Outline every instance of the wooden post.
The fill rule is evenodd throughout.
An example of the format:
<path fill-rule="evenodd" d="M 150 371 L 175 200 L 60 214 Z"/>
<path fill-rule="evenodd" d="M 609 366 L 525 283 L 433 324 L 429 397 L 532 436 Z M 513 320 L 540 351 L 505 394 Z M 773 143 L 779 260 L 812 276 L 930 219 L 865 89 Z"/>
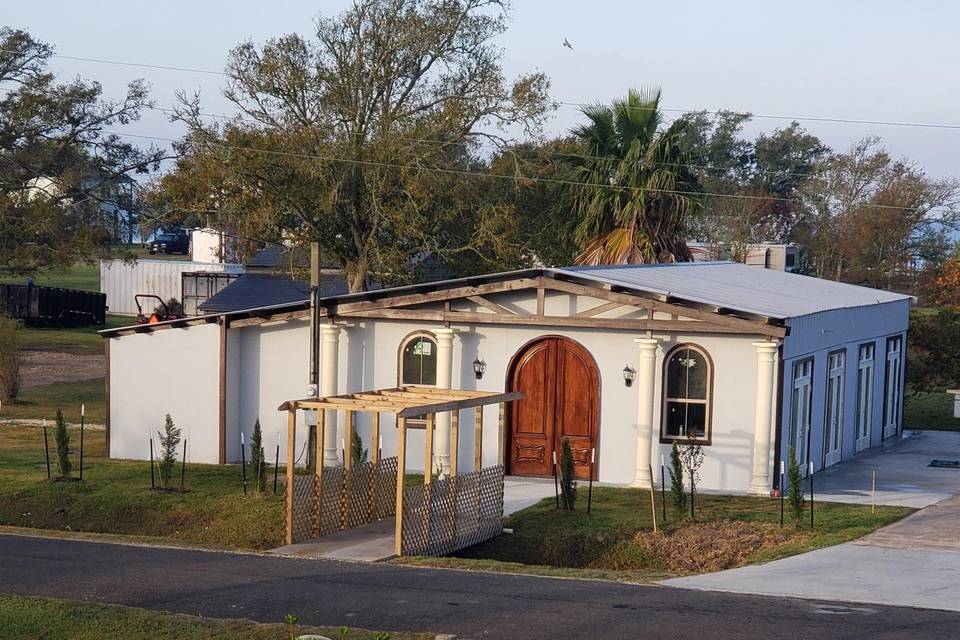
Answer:
<path fill-rule="evenodd" d="M 372 418 L 372 426 L 370 450 L 370 458 L 373 463 L 379 463 L 380 459 L 380 447 L 379 443 L 380 439 L 380 412 L 378 411 L 373 413 Z"/>
<path fill-rule="evenodd" d="M 425 458 L 424 485 L 428 485 L 432 482 L 433 459 L 433 441 L 435 426 L 435 414 L 428 414 L 426 417 L 425 440 Z"/>
<path fill-rule="evenodd" d="M 220 316 L 219 321 L 219 391 L 218 414 L 219 446 L 218 459 L 220 464 L 226 464 L 226 452 L 227 440 L 226 436 L 227 392 L 227 340 L 228 322 L 225 316 Z"/>
<path fill-rule="evenodd" d="M 354 411 L 350 410 L 345 410 L 345 436 L 343 450 L 344 459 L 343 463 L 345 470 L 349 471 L 352 467 L 353 430 L 354 428 L 353 422 L 354 416 Z"/>
<path fill-rule="evenodd" d="M 288 429 L 287 452 L 286 480 L 287 484 L 286 489 L 286 527 L 285 538 L 286 544 L 293 544 L 293 519 L 294 497 L 294 488 L 295 476 L 294 472 L 296 439 L 296 410 L 292 408 L 288 410 Z"/>
<path fill-rule="evenodd" d="M 459 425 L 460 409 L 452 411 L 451 419 L 450 448 L 450 474 L 452 478 L 458 474 L 458 452 L 459 430 Z"/>
<path fill-rule="evenodd" d="M 405 418 L 397 416 L 397 422 L 398 432 L 397 455 L 396 505 L 395 524 L 395 555 L 402 556 L 403 503 L 404 495 L 404 482 L 406 455 L 406 431 Z"/>
<path fill-rule="evenodd" d="M 316 493 L 316 501 L 314 505 L 314 536 L 319 537 L 321 529 L 321 514 L 323 490 L 323 482 L 324 462 L 322 453 L 323 449 L 324 436 L 327 426 L 325 411 L 315 411 L 315 421 L 316 425 L 314 431 L 315 440 L 314 444 L 315 462 L 314 466 Z"/>
<path fill-rule="evenodd" d="M 483 406 L 476 406 L 475 411 L 474 458 L 474 471 L 479 471 L 482 467 L 482 438 L 483 416 Z"/>
<path fill-rule="evenodd" d="M 370 451 L 371 468 L 370 469 L 370 480 L 367 521 L 372 522 L 374 517 L 376 506 L 376 490 L 379 477 L 380 448 L 379 444 L 380 434 L 380 412 L 377 411 L 372 413 L 372 425 Z"/>
<path fill-rule="evenodd" d="M 505 423 L 506 403 L 499 403 L 498 428 L 498 465 L 504 465 L 505 449 L 505 436 L 504 431 Z"/>
<path fill-rule="evenodd" d="M 111 459 L 110 448 L 111 422 L 110 417 L 110 409 L 111 405 L 110 394 L 110 344 L 111 340 L 109 337 L 104 340 L 104 368 L 105 374 L 104 385 L 105 419 L 105 438 L 106 457 Z"/>

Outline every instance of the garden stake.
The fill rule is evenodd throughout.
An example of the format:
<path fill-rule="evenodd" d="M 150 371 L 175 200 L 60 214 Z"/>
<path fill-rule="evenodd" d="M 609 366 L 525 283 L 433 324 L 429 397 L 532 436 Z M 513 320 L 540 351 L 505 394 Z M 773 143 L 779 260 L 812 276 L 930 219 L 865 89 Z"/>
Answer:
<path fill-rule="evenodd" d="M 779 482 L 780 502 L 780 527 L 782 528 L 784 525 L 784 497 L 785 493 L 784 488 L 784 462 L 782 459 L 780 462 L 780 478 Z"/>
<path fill-rule="evenodd" d="M 245 446 L 243 432 L 241 432 L 240 435 L 241 447 L 242 475 L 242 479 L 243 489 L 244 495 L 247 495 L 247 482 L 245 460 Z"/>
<path fill-rule="evenodd" d="M 188 439 L 184 438 L 183 445 L 183 451 L 181 467 L 181 482 L 180 487 L 182 492 L 184 489 L 185 464 L 187 453 L 187 440 Z"/>
<path fill-rule="evenodd" d="M 80 441 L 79 462 L 79 478 L 81 482 L 83 479 L 83 471 L 84 449 L 84 431 L 85 405 L 82 403 L 81 408 Z"/>
<path fill-rule="evenodd" d="M 51 477 L 51 472 L 49 452 L 48 437 L 46 424 L 46 420 L 44 418 L 43 430 L 44 434 L 45 450 L 46 466 L 48 479 L 52 478 Z"/>
<path fill-rule="evenodd" d="M 809 472 L 810 496 L 810 525 L 812 529 L 814 526 L 814 489 L 813 474 L 814 476 L 813 467 L 813 461 L 810 461 L 808 466 Z"/>
<path fill-rule="evenodd" d="M 651 514 L 653 525 L 653 530 L 655 534 L 658 531 L 656 514 L 657 514 L 656 506 L 655 501 L 655 491 L 652 480 L 653 476 L 652 471 L 652 466 L 648 466 L 649 471 L 651 476 L 650 497 L 651 509 Z"/>
<path fill-rule="evenodd" d="M 871 515 L 875 514 L 875 503 L 876 481 L 876 470 L 872 470 L 872 479 L 871 502 Z"/>
<path fill-rule="evenodd" d="M 695 518 L 694 507 L 694 478 L 691 470 L 690 479 L 690 512 L 691 518 Z"/>
<path fill-rule="evenodd" d="M 558 510 L 560 506 L 559 501 L 559 487 L 557 473 L 557 462 L 556 453 L 557 452 L 553 451 L 553 472 L 555 484 L 555 495 L 556 507 Z"/>
<path fill-rule="evenodd" d="M 590 474 L 588 488 L 588 506 L 587 513 L 591 513 L 592 501 L 592 492 L 593 478 L 595 458 L 595 448 L 592 448 L 591 451 Z"/>
<path fill-rule="evenodd" d="M 152 437 L 149 439 L 150 445 L 150 461 L 151 483 L 151 490 L 155 489 L 154 461 L 154 457 Z"/>
<path fill-rule="evenodd" d="M 276 495 L 277 491 L 278 474 L 279 462 L 279 457 L 280 447 L 278 442 L 276 447 L 275 462 L 274 476 L 273 485 L 273 494 Z"/>

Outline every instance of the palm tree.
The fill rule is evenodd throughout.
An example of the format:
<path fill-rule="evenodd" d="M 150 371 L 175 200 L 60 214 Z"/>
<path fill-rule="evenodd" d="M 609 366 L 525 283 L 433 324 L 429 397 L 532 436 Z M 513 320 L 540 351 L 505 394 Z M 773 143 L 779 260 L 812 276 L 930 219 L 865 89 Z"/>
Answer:
<path fill-rule="evenodd" d="M 661 131 L 663 117 L 659 107 L 661 94 L 658 88 L 640 91 L 630 90 L 625 100 L 615 100 L 611 106 L 601 105 L 587 107 L 581 110 L 590 122 L 573 128 L 572 133 L 583 145 L 585 154 L 565 156 L 570 168 L 567 204 L 577 220 L 574 236 L 583 249 L 576 259 L 578 264 L 623 264 L 684 261 L 692 259 L 684 238 L 685 218 L 699 206 L 700 185 L 690 169 L 690 158 L 681 143 L 685 122 L 680 119 Z"/>

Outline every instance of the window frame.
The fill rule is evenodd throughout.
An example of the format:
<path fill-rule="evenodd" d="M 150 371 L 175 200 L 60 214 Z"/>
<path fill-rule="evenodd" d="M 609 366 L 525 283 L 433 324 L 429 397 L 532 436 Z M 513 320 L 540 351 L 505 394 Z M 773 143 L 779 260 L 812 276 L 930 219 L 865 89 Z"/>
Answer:
<path fill-rule="evenodd" d="M 661 370 L 661 392 L 660 435 L 659 440 L 661 444 L 686 443 L 692 442 L 702 446 L 712 446 L 712 418 L 713 404 L 714 362 L 705 348 L 695 343 L 680 343 L 672 347 L 664 357 Z M 668 397 L 668 372 L 670 360 L 675 353 L 684 349 L 693 350 L 702 356 L 707 366 L 706 397 L 704 401 Z M 666 433 L 667 423 L 667 410 L 668 402 L 689 402 L 706 405 L 705 413 L 704 436 L 691 438 L 687 436 L 671 436 Z"/>
<path fill-rule="evenodd" d="M 813 422 L 813 407 L 815 364 L 815 358 L 811 356 L 792 361 L 790 396 L 790 411 L 788 417 L 788 436 L 787 449 L 784 453 L 786 458 L 789 454 L 789 448 L 793 447 L 798 455 L 797 463 L 801 466 L 801 474 L 806 477 L 808 470 L 808 464 L 811 459 L 810 445 Z M 797 428 L 802 426 L 804 430 L 802 437 L 802 451 L 796 451 L 796 447 L 799 434 Z M 806 388 L 806 398 L 803 405 L 797 401 L 798 391 Z M 802 405 L 804 409 L 804 424 L 800 425 L 800 409 Z"/>
<path fill-rule="evenodd" d="M 417 339 L 422 338 L 426 338 L 432 343 L 434 351 L 434 356 L 436 357 L 438 342 L 436 335 L 429 331 L 425 330 L 417 330 L 406 335 L 400 342 L 397 353 L 397 362 L 396 367 L 398 387 L 409 386 L 436 388 L 436 383 L 432 384 L 423 384 L 403 383 L 404 374 L 403 368 L 404 362 L 403 355 L 408 344 Z M 415 418 L 408 418 L 406 421 L 407 426 L 415 426 L 426 425 L 426 419 L 417 417 Z"/>
<path fill-rule="evenodd" d="M 885 344 L 884 357 L 884 382 L 883 415 L 881 441 L 896 437 L 902 430 L 903 386 L 905 354 L 904 349 L 904 342 L 902 334 L 887 337 Z M 891 372 L 896 382 L 896 388 L 891 388 Z M 891 369 L 891 361 L 895 354 L 896 364 L 895 369 Z M 896 350 L 890 350 L 893 343 L 897 346 Z M 888 431 L 889 426 L 893 427 L 892 431 Z M 892 399 L 894 406 L 890 407 Z M 891 410 L 894 415 L 890 416 Z"/>
<path fill-rule="evenodd" d="M 846 389 L 847 349 L 843 348 L 829 352 L 827 356 L 825 388 L 823 443 L 822 461 L 821 468 L 826 468 L 843 461 L 843 431 L 846 408 Z M 839 458 L 828 466 L 826 457 L 833 452 L 829 450 L 828 435 L 832 435 L 837 443 L 836 454 Z M 828 423 L 832 409 L 836 409 L 838 421 L 835 430 L 831 429 Z M 833 406 L 834 398 L 831 391 L 836 393 L 837 407 Z M 835 358 L 839 361 L 839 366 L 832 366 Z"/>
<path fill-rule="evenodd" d="M 856 412 L 854 445 L 855 453 L 870 448 L 872 441 L 873 419 L 873 407 L 875 399 L 876 371 L 876 342 L 871 342 L 858 344 Z M 866 435 L 861 437 L 861 430 L 866 427 Z M 866 446 L 860 446 L 865 438 Z"/>

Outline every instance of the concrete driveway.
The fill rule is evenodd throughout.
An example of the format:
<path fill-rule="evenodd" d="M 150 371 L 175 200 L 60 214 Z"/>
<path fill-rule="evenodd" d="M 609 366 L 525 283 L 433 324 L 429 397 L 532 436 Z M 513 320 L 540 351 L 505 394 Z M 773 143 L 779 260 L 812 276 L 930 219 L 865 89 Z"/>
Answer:
<path fill-rule="evenodd" d="M 877 470 L 877 504 L 923 507 L 919 512 L 859 540 L 765 564 L 704 575 L 663 581 L 664 585 L 694 589 L 748 594 L 784 596 L 874 604 L 897 605 L 960 611 L 960 494 L 960 470 L 929 467 L 931 459 L 960 459 L 960 433 L 936 432 L 916 432 L 898 443 L 881 448 L 820 473 L 814 477 L 817 499 L 853 503 L 869 503 L 871 499 L 871 471 Z"/>

